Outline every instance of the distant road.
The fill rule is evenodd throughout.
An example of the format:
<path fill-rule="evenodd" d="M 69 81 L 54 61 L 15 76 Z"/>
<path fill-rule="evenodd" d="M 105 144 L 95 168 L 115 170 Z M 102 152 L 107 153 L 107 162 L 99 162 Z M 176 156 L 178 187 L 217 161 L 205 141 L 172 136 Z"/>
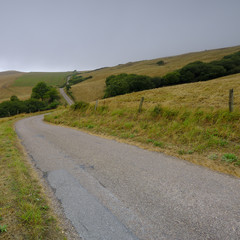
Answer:
<path fill-rule="evenodd" d="M 62 95 L 69 105 L 70 105 L 74 104 L 73 100 L 65 93 L 64 88 L 59 88 L 60 94 Z"/>
<path fill-rule="evenodd" d="M 60 94 L 62 95 L 69 105 L 70 105 L 74 104 L 73 100 L 65 93 L 64 88 L 59 88 Z M 67 78 L 67 82 L 65 83 L 69 84 L 68 83 L 71 78 L 71 76 L 68 76 Z"/>
<path fill-rule="evenodd" d="M 144 150 L 137 147 L 98 137 L 76 130 L 47 124 L 42 121 L 43 115 L 20 120 L 16 125 L 16 130 L 37 168 L 41 170 L 61 203 L 65 213 L 75 227 L 80 236 L 87 240 L 128 240 L 133 239 L 156 240 L 173 240 L 177 239 L 186 240 L 204 240 L 208 239 L 221 240 L 240 240 L 240 179 L 212 171 L 206 168 L 195 165 L 185 161 L 158 153 Z"/>

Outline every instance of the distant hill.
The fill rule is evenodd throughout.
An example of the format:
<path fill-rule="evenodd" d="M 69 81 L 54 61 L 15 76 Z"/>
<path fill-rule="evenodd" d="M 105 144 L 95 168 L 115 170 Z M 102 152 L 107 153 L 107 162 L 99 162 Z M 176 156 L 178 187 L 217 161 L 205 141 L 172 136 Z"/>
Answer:
<path fill-rule="evenodd" d="M 18 71 L 12 70 L 10 71 L 6 71 L 0 72 L 0 76 L 12 75 L 20 73 L 23 73 Z"/>
<path fill-rule="evenodd" d="M 18 95 L 21 99 L 25 99 L 29 96 L 31 92 L 31 88 L 24 88 L 14 87 L 12 86 L 17 78 L 18 78 L 24 75 L 25 73 L 20 72 L 16 71 L 6 71 L 4 72 L 0 72 L 0 101 L 9 100 L 9 98 L 13 95 Z"/>
<path fill-rule="evenodd" d="M 92 78 L 83 82 L 73 86 L 72 89 L 73 94 L 77 100 L 81 100 L 89 102 L 98 99 L 102 98 L 104 94 L 105 82 L 106 77 L 114 74 L 127 73 L 132 73 L 145 75 L 152 76 L 162 76 L 169 72 L 171 72 L 182 67 L 191 62 L 198 61 L 209 62 L 215 60 L 220 60 L 224 56 L 231 54 L 235 52 L 240 51 L 240 46 L 233 47 L 225 48 L 210 50 L 205 50 L 205 51 L 189 53 L 176 56 L 159 58 L 151 60 L 147 60 L 134 62 L 130 62 L 125 64 L 120 64 L 116 66 L 112 67 L 107 67 L 90 71 L 81 72 L 80 75 L 84 77 L 92 76 Z M 164 60 L 164 65 L 160 65 L 156 64 L 161 60 Z"/>
<path fill-rule="evenodd" d="M 50 85 L 55 86 L 59 86 L 63 84 L 66 80 L 66 76 L 69 75 L 69 72 L 34 72 L 26 73 L 15 71 L 6 71 L 4 72 L 0 72 L 0 102 L 2 101 L 9 100 L 9 99 L 12 95 L 16 95 L 21 99 L 23 100 L 29 98 L 32 90 L 32 87 L 36 85 L 38 82 L 43 81 Z"/>

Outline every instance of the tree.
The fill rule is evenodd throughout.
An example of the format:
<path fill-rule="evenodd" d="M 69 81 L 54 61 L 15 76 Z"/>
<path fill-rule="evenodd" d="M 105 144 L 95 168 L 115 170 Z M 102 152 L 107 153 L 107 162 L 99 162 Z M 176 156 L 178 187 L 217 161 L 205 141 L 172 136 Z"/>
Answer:
<path fill-rule="evenodd" d="M 46 97 L 47 99 L 47 93 L 50 89 L 45 82 L 40 82 L 32 89 L 32 93 L 31 98 L 37 99 L 41 99 L 43 101 Z"/>
<path fill-rule="evenodd" d="M 19 101 L 19 99 L 16 95 L 12 95 L 10 99 L 10 101 Z"/>
<path fill-rule="evenodd" d="M 55 100 L 59 100 L 60 98 L 59 94 L 56 88 L 51 87 L 49 91 L 45 94 L 45 98 L 47 98 L 49 103 L 51 103 L 55 101 Z"/>
<path fill-rule="evenodd" d="M 71 85 L 69 84 L 66 85 L 66 89 L 68 92 L 71 88 Z"/>
<path fill-rule="evenodd" d="M 112 75 L 108 77 L 107 76 L 106 83 L 105 98 L 119 95 L 134 92 L 150 89 L 154 88 L 155 86 L 150 77 L 142 75 L 130 74 L 123 73 L 123 74 L 116 75 Z"/>

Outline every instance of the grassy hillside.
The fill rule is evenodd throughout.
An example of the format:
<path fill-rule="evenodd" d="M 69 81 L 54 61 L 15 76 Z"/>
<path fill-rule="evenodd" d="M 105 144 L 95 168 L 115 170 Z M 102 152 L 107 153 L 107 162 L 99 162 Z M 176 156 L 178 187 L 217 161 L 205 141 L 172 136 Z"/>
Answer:
<path fill-rule="evenodd" d="M 59 86 L 63 84 L 66 80 L 66 76 L 70 74 L 67 72 L 31 72 L 17 78 L 14 83 L 13 86 L 23 87 L 28 86 L 32 87 L 36 85 L 38 82 L 43 81 L 50 85 L 55 86 Z"/>
<path fill-rule="evenodd" d="M 198 61 L 209 62 L 215 60 L 220 60 L 224 56 L 235 52 L 240 50 L 240 46 L 199 52 L 185 54 L 177 56 L 160 58 L 156 59 L 129 63 L 125 64 L 121 64 L 114 67 L 104 68 L 97 70 L 80 73 L 84 77 L 92 76 L 92 78 L 79 84 L 73 86 L 72 89 L 73 94 L 77 100 L 81 100 L 89 102 L 98 99 L 102 98 L 104 94 L 105 82 L 105 78 L 113 74 L 127 73 L 131 73 L 140 74 L 151 76 L 162 76 L 169 72 L 178 69 L 191 62 Z M 159 60 L 163 60 L 166 65 L 160 66 L 156 64 Z"/>
<path fill-rule="evenodd" d="M 87 109 L 81 108 L 79 110 L 65 109 L 61 110 L 51 115 L 46 116 L 46 120 L 59 124 L 71 126 L 102 135 L 120 139 L 151 150 L 160 151 L 170 155 L 176 156 L 187 160 L 210 168 L 219 171 L 227 173 L 240 177 L 240 74 L 233 75 L 209 81 L 186 84 L 144 91 L 120 96 L 99 101 L 97 111 L 94 110 L 95 103 L 93 101 Z M 235 109 L 233 113 L 228 113 L 228 96 L 230 87 L 234 89 Z M 138 113 L 139 102 L 141 97 L 145 98 L 143 105 L 143 111 Z"/>
<path fill-rule="evenodd" d="M 9 100 L 9 99 L 12 95 L 16 95 L 20 97 L 22 99 L 27 99 L 31 92 L 31 87 L 14 87 L 13 85 L 16 79 L 26 74 L 24 73 L 13 71 L 8 71 L 6 72 L 1 72 L 0 75 L 0 102 L 2 101 Z"/>
<path fill-rule="evenodd" d="M 240 74 L 235 74 L 233 75 L 227 76 L 205 82 L 199 82 L 179 85 L 171 86 L 149 90 L 123 95 L 113 98 L 106 99 L 102 101 L 112 109 L 125 106 L 135 108 L 138 106 L 140 98 L 143 97 L 145 98 L 144 104 L 144 108 L 147 109 L 151 108 L 157 104 L 165 107 L 178 108 L 195 109 L 200 108 L 208 111 L 213 110 L 228 110 L 228 105 L 229 89 L 234 88 L 234 108 L 240 110 Z"/>
<path fill-rule="evenodd" d="M 24 100 L 30 97 L 32 89 L 32 87 L 36 85 L 38 82 L 43 81 L 49 84 L 49 85 L 58 86 L 62 85 L 66 80 L 66 76 L 70 74 L 68 72 L 64 72 L 56 73 L 55 72 L 49 73 L 42 72 L 36 73 L 38 72 L 30 73 L 22 73 L 14 71 L 9 71 L 7 72 L 1 72 L 0 75 L 0 102 L 2 101 L 9 100 L 9 99 L 12 95 L 16 95 L 22 100 Z"/>

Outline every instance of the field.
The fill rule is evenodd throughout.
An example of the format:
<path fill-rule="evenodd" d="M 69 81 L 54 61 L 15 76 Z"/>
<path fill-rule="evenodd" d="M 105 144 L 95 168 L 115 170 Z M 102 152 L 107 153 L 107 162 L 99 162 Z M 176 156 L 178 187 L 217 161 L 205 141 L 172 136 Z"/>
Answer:
<path fill-rule="evenodd" d="M 30 165 L 27 161 L 14 129 L 14 122 L 24 116 L 23 115 L 17 118 L 7 118 L 0 120 L 0 171 L 0 187 L 1 191 L 0 198 L 0 239 L 48 239 L 66 239 L 62 233 L 55 218 L 54 218 L 47 199 L 43 192 L 42 186 L 39 182 L 38 178 Z"/>
<path fill-rule="evenodd" d="M 21 99 L 26 99 L 30 96 L 31 92 L 31 87 L 26 86 L 24 87 L 14 87 L 13 85 L 16 79 L 26 74 L 24 73 L 12 71 L 7 71 L 9 72 L 1 72 L 0 75 L 0 102 L 3 101 L 9 100 L 9 99 L 12 95 L 16 95 Z"/>
<path fill-rule="evenodd" d="M 88 106 L 75 105 L 79 109 L 62 109 L 50 115 L 46 115 L 46 120 L 58 124 L 65 125 L 81 129 L 96 134 L 109 137 L 145 148 L 151 150 L 163 152 L 170 155 L 175 156 L 212 169 L 240 177 L 240 74 L 233 75 L 209 81 L 186 84 L 149 90 L 120 96 L 99 101 L 97 110 L 95 112 L 95 101 Z M 230 88 L 234 89 L 235 109 L 233 113 L 228 113 L 228 96 Z M 141 113 L 138 112 L 140 97 L 144 97 L 143 109 Z"/>
<path fill-rule="evenodd" d="M 66 80 L 66 76 L 70 75 L 69 74 L 68 72 L 31 72 L 33 73 L 28 73 L 16 79 L 13 85 L 13 86 L 18 87 L 24 87 L 26 86 L 31 87 L 35 86 L 38 82 L 43 81 L 47 83 L 48 85 L 57 86 L 61 86 Z"/>
<path fill-rule="evenodd" d="M 191 62 L 198 61 L 208 62 L 221 59 L 223 56 L 228 55 L 240 50 L 240 46 L 226 48 L 185 54 L 177 56 L 160 58 L 152 60 L 148 60 L 136 62 L 132 62 L 125 64 L 121 64 L 117 66 L 113 67 L 104 68 L 97 70 L 80 73 L 84 77 L 92 76 L 92 78 L 81 83 L 76 85 L 72 86 L 72 90 L 74 97 L 75 95 L 76 100 L 80 100 L 90 102 L 102 98 L 104 94 L 105 82 L 106 77 L 114 74 L 127 73 L 132 73 L 145 75 L 152 76 L 162 76 L 171 71 L 178 69 Z M 156 64 L 159 60 L 163 60 L 166 65 L 160 66 Z"/>
<path fill-rule="evenodd" d="M 0 75 L 0 102 L 8 100 L 12 95 L 16 95 L 20 98 L 18 99 L 24 100 L 30 97 L 32 89 L 32 87 L 36 85 L 38 82 L 43 81 L 50 85 L 55 86 L 61 86 L 66 80 L 66 76 L 70 74 L 68 72 L 56 73 L 47 73 L 43 72 L 39 73 L 22 73 L 14 71 L 9 71 L 7 72 L 1 72 Z"/>

